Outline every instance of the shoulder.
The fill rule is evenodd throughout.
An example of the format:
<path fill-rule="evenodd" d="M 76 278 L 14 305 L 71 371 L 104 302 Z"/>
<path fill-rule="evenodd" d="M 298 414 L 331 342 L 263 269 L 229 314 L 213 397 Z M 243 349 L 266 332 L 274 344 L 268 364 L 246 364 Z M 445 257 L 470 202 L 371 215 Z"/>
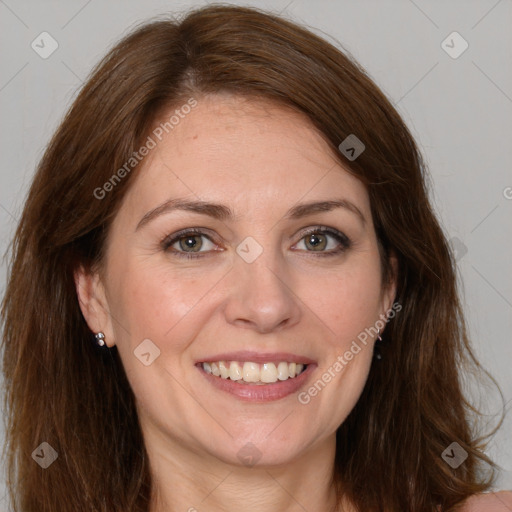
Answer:
<path fill-rule="evenodd" d="M 460 512 L 508 512 L 512 511 L 512 491 L 501 491 L 499 492 L 494 492 L 475 495 L 468 499 L 460 510 Z"/>

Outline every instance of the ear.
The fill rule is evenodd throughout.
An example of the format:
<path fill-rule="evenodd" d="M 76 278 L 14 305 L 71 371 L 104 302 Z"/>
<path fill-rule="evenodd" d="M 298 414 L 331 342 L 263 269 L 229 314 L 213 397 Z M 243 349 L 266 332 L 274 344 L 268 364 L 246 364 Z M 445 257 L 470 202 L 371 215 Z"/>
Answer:
<path fill-rule="evenodd" d="M 74 273 L 74 280 L 79 303 L 82 313 L 89 327 L 95 333 L 104 332 L 107 346 L 112 347 L 115 343 L 109 306 L 105 291 L 104 285 L 98 272 L 91 272 L 80 266 Z"/>
<path fill-rule="evenodd" d="M 387 283 L 383 283 L 382 296 L 382 303 L 383 313 L 385 314 L 390 311 L 394 303 L 396 296 L 397 285 L 398 267 L 398 261 L 394 252 L 391 252 L 389 256 L 389 262 L 390 270 Z"/>

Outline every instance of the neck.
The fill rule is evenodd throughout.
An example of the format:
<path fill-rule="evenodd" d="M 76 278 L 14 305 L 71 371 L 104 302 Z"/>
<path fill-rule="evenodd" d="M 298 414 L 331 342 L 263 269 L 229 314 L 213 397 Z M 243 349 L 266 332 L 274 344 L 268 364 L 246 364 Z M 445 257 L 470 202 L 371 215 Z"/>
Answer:
<path fill-rule="evenodd" d="M 342 511 L 337 506 L 336 492 L 332 481 L 335 449 L 335 436 L 331 436 L 285 464 L 261 467 L 257 465 L 250 467 L 224 462 L 208 453 L 199 453 L 191 451 L 178 442 L 162 436 L 156 435 L 146 435 L 146 446 L 150 461 L 154 490 L 150 512 L 231 512 L 237 510 L 248 512 L 287 512 L 307 510 L 309 512 L 331 512 Z"/>

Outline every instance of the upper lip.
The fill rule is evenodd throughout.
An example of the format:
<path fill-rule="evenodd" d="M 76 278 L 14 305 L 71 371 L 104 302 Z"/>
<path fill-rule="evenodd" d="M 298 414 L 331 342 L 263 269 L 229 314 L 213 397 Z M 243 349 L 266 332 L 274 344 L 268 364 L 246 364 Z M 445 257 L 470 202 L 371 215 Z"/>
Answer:
<path fill-rule="evenodd" d="M 315 361 L 307 357 L 296 354 L 284 352 L 271 352 L 241 351 L 236 351 L 238 352 L 221 353 L 210 356 L 207 356 L 197 360 L 196 363 L 223 361 L 238 361 L 260 363 L 260 364 L 278 361 L 292 362 L 306 364 L 314 364 Z"/>

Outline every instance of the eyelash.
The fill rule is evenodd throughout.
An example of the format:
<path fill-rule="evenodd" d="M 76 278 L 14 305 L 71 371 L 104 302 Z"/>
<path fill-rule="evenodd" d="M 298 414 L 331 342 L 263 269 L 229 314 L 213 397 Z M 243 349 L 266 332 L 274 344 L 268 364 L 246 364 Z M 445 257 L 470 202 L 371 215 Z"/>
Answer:
<path fill-rule="evenodd" d="M 338 248 L 326 252 L 322 251 L 305 251 L 313 254 L 316 257 L 330 257 L 335 256 L 345 251 L 351 247 L 352 243 L 350 239 L 344 234 L 336 229 L 323 226 L 317 226 L 307 230 L 301 234 L 299 242 L 309 235 L 313 234 L 328 235 L 332 236 L 340 245 Z M 215 243 L 203 230 L 195 228 L 189 228 L 168 236 L 161 241 L 161 246 L 164 251 L 182 258 L 191 259 L 202 258 L 211 251 L 197 252 L 188 252 L 171 249 L 172 245 L 181 239 L 186 238 L 191 235 L 198 235 L 205 236 L 210 242 Z"/>

